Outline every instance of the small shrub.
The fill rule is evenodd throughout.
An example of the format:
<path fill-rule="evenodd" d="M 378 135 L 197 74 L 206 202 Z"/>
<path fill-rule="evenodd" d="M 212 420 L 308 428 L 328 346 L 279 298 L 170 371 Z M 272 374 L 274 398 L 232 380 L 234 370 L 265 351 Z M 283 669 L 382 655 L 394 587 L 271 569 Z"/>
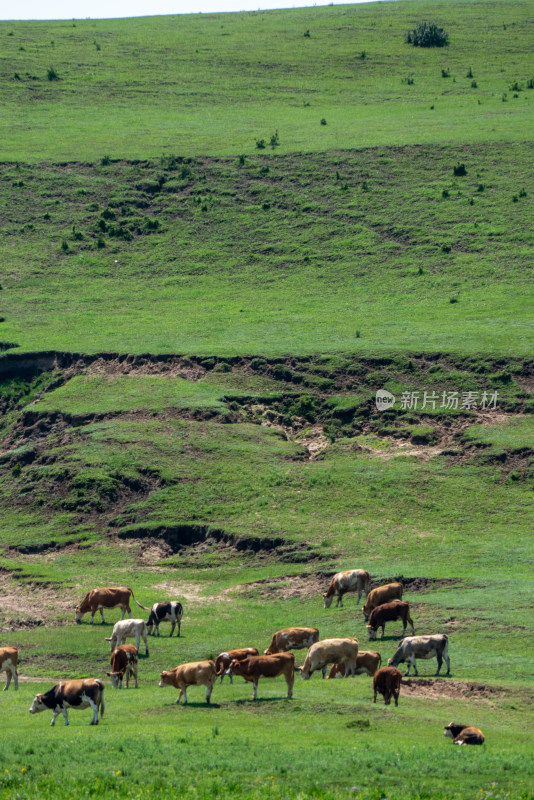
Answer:
<path fill-rule="evenodd" d="M 105 156 L 101 158 L 101 165 L 103 166 L 107 166 L 111 164 L 111 159 L 109 155 L 105 155 Z"/>
<path fill-rule="evenodd" d="M 453 304 L 457 303 L 458 301 L 458 297 L 451 297 L 449 300 L 450 303 Z"/>
<path fill-rule="evenodd" d="M 519 193 L 519 197 L 526 197 L 527 195 L 527 193 L 525 189 L 521 189 Z"/>
<path fill-rule="evenodd" d="M 95 39 L 94 42 L 93 42 L 97 51 L 99 51 L 101 50 L 101 46 Z"/>
<path fill-rule="evenodd" d="M 327 124 L 327 122 L 325 118 L 323 118 L 320 120 L 320 124 L 324 126 L 328 125 Z"/>
<path fill-rule="evenodd" d="M 101 215 L 103 219 L 108 220 L 112 220 L 116 218 L 115 212 L 110 208 L 108 207 L 102 211 Z"/>
<path fill-rule="evenodd" d="M 271 206 L 270 203 L 266 202 L 264 204 L 263 202 L 262 209 L 265 211 L 269 210 Z"/>
<path fill-rule="evenodd" d="M 506 92 L 503 92 L 501 99 L 503 103 L 508 101 L 508 97 Z"/>
<path fill-rule="evenodd" d="M 97 247 L 98 249 L 102 249 L 106 247 L 106 243 L 103 237 L 100 234 L 97 239 Z"/>
<path fill-rule="evenodd" d="M 446 253 L 449 253 L 451 250 L 451 246 L 447 244 L 443 244 L 441 247 L 441 250 Z"/>
<path fill-rule="evenodd" d="M 457 165 L 453 167 L 453 172 L 455 176 L 465 176 L 467 173 L 467 171 L 464 163 L 458 163 Z"/>
<path fill-rule="evenodd" d="M 274 134 L 270 136 L 270 145 L 272 149 L 273 149 L 278 146 L 279 146 L 279 137 L 278 130 L 276 130 Z"/>
<path fill-rule="evenodd" d="M 480 183 L 477 188 L 477 192 L 481 192 L 485 191 L 485 185 L 481 183 Z"/>
<path fill-rule="evenodd" d="M 447 198 L 451 195 L 450 194 L 448 190 L 446 189 L 445 188 L 442 192 L 442 198 L 446 199 Z"/>
<path fill-rule="evenodd" d="M 447 69 L 443 69 L 442 67 L 441 72 L 441 74 L 443 78 L 447 78 L 450 77 L 450 71 Z"/>
<path fill-rule="evenodd" d="M 359 59 L 361 60 L 365 60 L 366 58 L 366 51 L 361 51 L 359 54 Z"/>
<path fill-rule="evenodd" d="M 244 154 L 241 154 L 238 159 L 239 163 L 240 166 L 244 166 L 246 157 Z"/>
<path fill-rule="evenodd" d="M 420 266 L 418 269 L 417 274 L 419 275 L 423 275 L 424 273 L 424 271 L 422 267 Z"/>
<path fill-rule="evenodd" d="M 471 78 L 475 77 L 473 75 L 472 68 L 469 68 L 468 72 L 466 76 L 467 78 Z"/>
<path fill-rule="evenodd" d="M 355 338 L 361 338 L 361 334 L 360 330 L 356 330 L 355 333 Z"/>
<path fill-rule="evenodd" d="M 260 175 L 264 176 L 270 173 L 270 169 L 269 167 L 264 165 L 264 166 L 261 167 L 259 171 Z"/>
<path fill-rule="evenodd" d="M 362 183 L 361 188 L 363 192 L 367 192 L 369 191 L 369 187 L 367 183 L 368 182 L 364 180 Z"/>
<path fill-rule="evenodd" d="M 534 78 L 530 78 L 527 82 L 526 86 L 528 90 L 529 89 L 534 89 Z"/>
<path fill-rule="evenodd" d="M 476 80 L 473 80 L 471 83 L 471 88 L 477 88 L 477 84 Z"/>
<path fill-rule="evenodd" d="M 59 77 L 56 71 L 53 67 L 50 67 L 47 72 L 47 76 L 49 81 L 55 81 L 59 80 Z"/>
<path fill-rule="evenodd" d="M 510 91 L 515 92 L 519 92 L 523 90 L 522 86 L 518 81 L 514 81 L 511 85 L 510 87 Z"/>
<path fill-rule="evenodd" d="M 443 47 L 449 44 L 449 39 L 448 35 L 444 29 L 440 27 L 434 22 L 423 21 L 418 24 L 416 28 L 406 34 L 406 42 L 419 47 Z"/>
<path fill-rule="evenodd" d="M 160 223 L 158 219 L 152 218 L 147 218 L 145 221 L 144 226 L 145 230 L 150 231 L 154 231 L 159 229 L 160 225 Z"/>
<path fill-rule="evenodd" d="M 512 203 L 513 202 L 515 203 L 519 201 L 517 200 L 519 199 L 517 195 L 513 195 L 512 199 Z"/>
<path fill-rule="evenodd" d="M 408 76 L 408 77 L 404 79 L 406 84 L 409 85 L 413 85 L 414 83 L 414 79 L 412 76 Z"/>
<path fill-rule="evenodd" d="M 311 35 L 309 30 L 306 30 L 304 34 L 303 34 L 305 38 L 310 38 Z"/>
<path fill-rule="evenodd" d="M 19 73 L 15 72 L 14 75 L 14 79 L 17 80 L 21 80 Z"/>
<path fill-rule="evenodd" d="M 256 148 L 259 149 L 264 149 L 266 145 L 264 139 L 259 139 L 257 140 L 256 141 Z"/>
<path fill-rule="evenodd" d="M 61 248 L 65 253 L 69 251 L 69 246 L 66 240 L 64 238 L 62 241 Z"/>

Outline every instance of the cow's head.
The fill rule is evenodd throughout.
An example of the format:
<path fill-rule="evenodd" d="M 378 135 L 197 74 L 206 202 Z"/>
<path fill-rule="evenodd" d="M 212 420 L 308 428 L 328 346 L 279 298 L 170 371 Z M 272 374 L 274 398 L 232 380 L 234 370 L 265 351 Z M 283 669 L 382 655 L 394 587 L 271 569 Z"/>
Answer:
<path fill-rule="evenodd" d="M 457 734 L 455 730 L 453 730 L 462 727 L 452 722 L 449 725 L 444 728 L 444 736 L 447 737 L 454 739 L 455 738 Z"/>
<path fill-rule="evenodd" d="M 368 632 L 369 638 L 369 640 L 376 640 L 377 629 L 372 627 L 371 625 L 367 625 L 366 627 Z"/>
<path fill-rule="evenodd" d="M 75 609 L 75 620 L 77 624 L 80 624 L 81 622 L 82 617 L 81 606 L 77 606 Z"/>
<path fill-rule="evenodd" d="M 172 677 L 170 677 L 174 674 L 170 671 L 164 671 L 160 673 L 160 676 L 159 687 L 163 687 L 167 685 L 172 685 Z"/>
<path fill-rule="evenodd" d="M 324 608 L 326 609 L 330 607 L 333 599 L 333 595 L 327 596 L 327 594 L 323 593 L 324 604 Z"/>
<path fill-rule="evenodd" d="M 362 611 L 365 621 L 368 621 L 370 616 L 370 611 L 372 611 L 365 606 L 363 608 L 362 606 Z"/>
<path fill-rule="evenodd" d="M 122 672 L 106 672 L 105 674 L 111 678 L 112 688 L 117 689 L 122 689 L 122 681 L 124 673 Z"/>
<path fill-rule="evenodd" d="M 46 706 L 42 700 L 43 696 L 42 694 L 35 695 L 35 697 L 29 710 L 29 713 L 33 714 L 38 713 L 45 710 Z"/>
<path fill-rule="evenodd" d="M 235 675 L 242 675 L 241 664 L 238 660 L 233 659 L 230 664 L 225 674 L 231 677 Z"/>

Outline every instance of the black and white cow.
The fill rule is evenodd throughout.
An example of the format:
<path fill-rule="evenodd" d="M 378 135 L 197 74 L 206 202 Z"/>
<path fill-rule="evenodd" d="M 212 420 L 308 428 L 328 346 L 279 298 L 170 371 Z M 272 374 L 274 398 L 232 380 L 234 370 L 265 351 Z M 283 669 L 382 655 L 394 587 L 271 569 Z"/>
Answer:
<path fill-rule="evenodd" d="M 65 717 L 65 725 L 69 725 L 67 709 L 71 708 L 84 709 L 90 706 L 93 712 L 93 718 L 90 725 L 98 725 L 98 710 L 100 706 L 100 716 L 103 717 L 105 708 L 104 701 L 104 684 L 98 679 L 79 679 L 77 680 L 61 681 L 46 693 L 36 695 L 29 710 L 32 715 L 48 709 L 54 712 L 51 725 L 54 726 L 56 718 L 61 712 Z"/>
<path fill-rule="evenodd" d="M 149 635 L 153 634 L 159 636 L 159 624 L 164 621 L 171 621 L 171 629 L 170 636 L 172 637 L 175 628 L 177 625 L 177 636 L 180 636 L 181 622 L 183 611 L 182 604 L 178 601 L 171 601 L 164 603 L 154 603 L 151 609 L 149 619 L 147 623 L 147 628 Z"/>
<path fill-rule="evenodd" d="M 438 676 L 444 659 L 447 666 L 447 676 L 450 672 L 450 660 L 448 654 L 448 636 L 445 634 L 435 634 L 437 635 L 414 636 L 405 637 L 399 644 L 393 657 L 388 660 L 388 666 L 392 666 L 397 667 L 399 663 L 407 662 L 407 670 L 405 674 L 408 676 L 412 665 L 416 676 L 418 675 L 416 663 L 416 659 L 428 659 L 436 657 L 438 665 L 436 674 Z"/>

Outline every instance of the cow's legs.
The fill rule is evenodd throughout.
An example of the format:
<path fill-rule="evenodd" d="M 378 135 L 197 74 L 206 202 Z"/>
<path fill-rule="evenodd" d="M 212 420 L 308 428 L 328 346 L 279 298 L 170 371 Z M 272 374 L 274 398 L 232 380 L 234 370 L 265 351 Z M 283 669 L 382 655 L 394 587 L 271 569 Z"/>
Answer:
<path fill-rule="evenodd" d="M 211 695 L 212 691 L 215 680 L 214 678 L 206 687 L 206 703 L 209 704 L 210 702 Z"/>
<path fill-rule="evenodd" d="M 99 609 L 101 616 L 102 620 L 101 621 L 102 624 L 105 624 L 104 614 L 103 611 L 103 607 L 100 607 Z"/>
<path fill-rule="evenodd" d="M 437 676 L 439 675 L 443 660 L 441 655 L 438 651 L 436 654 L 437 662 L 438 665 L 437 670 L 435 674 Z"/>
<path fill-rule="evenodd" d="M 4 689 L 5 692 L 8 688 L 11 682 L 12 674 L 11 669 L 12 669 L 10 665 L 6 665 L 6 683 Z M 15 688 L 17 688 L 17 684 L 15 684 Z"/>
<path fill-rule="evenodd" d="M 373 703 L 376 703 L 377 695 L 377 690 L 378 689 L 374 688 L 374 696 Z"/>
<path fill-rule="evenodd" d="M 88 696 L 87 700 L 90 706 L 93 711 L 93 718 L 90 724 L 91 725 L 98 725 L 98 707 L 96 703 L 90 698 Z"/>
<path fill-rule="evenodd" d="M 143 629 L 142 634 L 143 639 L 145 646 L 146 652 L 146 656 L 150 655 L 149 654 L 148 644 L 147 639 L 146 629 Z M 138 640 L 137 646 L 138 652 L 139 650 L 139 642 Z"/>
<path fill-rule="evenodd" d="M 326 664 L 322 669 L 322 679 L 325 679 L 326 676 L 327 666 Z"/>
<path fill-rule="evenodd" d="M 180 636 L 181 626 L 181 619 L 177 619 L 177 634 L 178 638 Z"/>
<path fill-rule="evenodd" d="M 61 712 L 61 710 L 54 710 L 53 712 L 53 716 L 50 724 L 54 727 L 55 723 L 57 717 Z"/>
<path fill-rule="evenodd" d="M 130 620 L 132 617 L 131 609 L 129 605 L 129 603 L 126 607 L 126 612 L 127 610 Z"/>
<path fill-rule="evenodd" d="M 449 675 L 450 673 L 450 659 L 448 655 L 444 654 L 444 658 L 447 665 L 447 670 L 446 675 Z"/>
<path fill-rule="evenodd" d="M 395 701 L 395 706 L 398 706 L 399 690 L 398 688 L 397 690 L 393 692 L 394 697 Z"/>
<path fill-rule="evenodd" d="M 125 612 L 125 607 L 123 606 L 121 606 L 121 622 L 124 618 Z"/>
<path fill-rule="evenodd" d="M 289 675 L 286 676 L 287 688 L 288 686 L 287 698 L 290 699 L 292 698 L 292 695 L 294 683 L 294 673 L 293 669 L 292 669 Z"/>
<path fill-rule="evenodd" d="M 174 631 L 176 626 L 176 620 L 173 620 L 171 623 L 171 628 L 170 637 L 172 637 Z"/>
<path fill-rule="evenodd" d="M 258 681 L 256 680 L 254 681 L 253 682 L 253 695 L 252 699 L 255 700 L 257 699 L 257 693 Z"/>
<path fill-rule="evenodd" d="M 343 607 L 343 594 L 340 590 L 338 597 L 338 601 L 337 602 L 336 607 L 341 606 L 339 607 Z"/>

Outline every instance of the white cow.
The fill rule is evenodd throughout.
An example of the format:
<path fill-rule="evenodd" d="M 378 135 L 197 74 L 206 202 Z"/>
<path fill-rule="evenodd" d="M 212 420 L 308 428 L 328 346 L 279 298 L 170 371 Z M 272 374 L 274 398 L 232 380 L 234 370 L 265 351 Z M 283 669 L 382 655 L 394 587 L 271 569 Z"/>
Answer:
<path fill-rule="evenodd" d="M 137 650 L 139 651 L 140 638 L 142 637 L 145 644 L 146 652 L 147 657 L 149 654 L 147 636 L 147 626 L 145 620 L 141 619 L 125 619 L 115 623 L 111 637 L 106 637 L 105 640 L 111 643 L 111 652 L 128 638 L 135 637 Z"/>

